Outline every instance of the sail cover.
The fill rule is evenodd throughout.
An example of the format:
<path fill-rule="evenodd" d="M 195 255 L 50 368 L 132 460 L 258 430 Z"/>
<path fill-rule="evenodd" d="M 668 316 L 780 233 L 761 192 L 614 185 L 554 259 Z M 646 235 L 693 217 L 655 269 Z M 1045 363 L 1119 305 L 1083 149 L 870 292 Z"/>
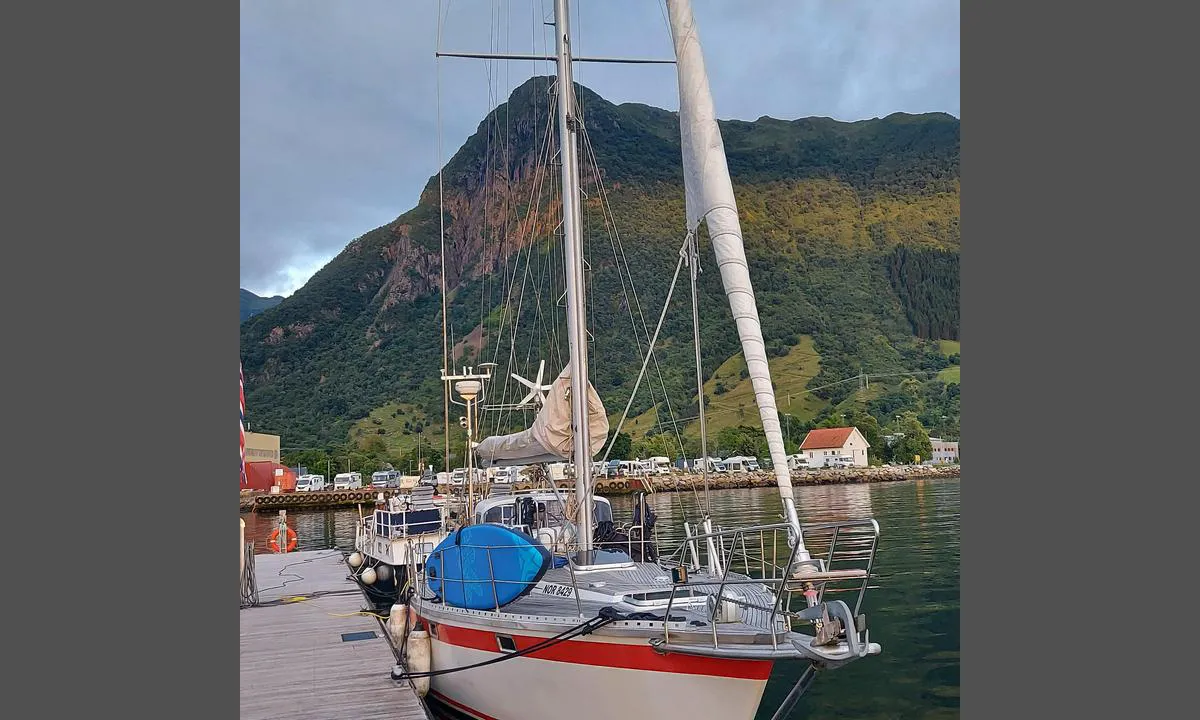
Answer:
<path fill-rule="evenodd" d="M 554 381 L 531 427 L 521 432 L 499 436 L 490 436 L 479 443 L 475 449 L 480 467 L 507 466 L 564 461 L 571 456 L 573 437 L 571 415 L 570 386 L 570 370 L 568 365 Z M 602 403 L 593 386 L 588 382 L 588 418 L 592 457 L 602 449 L 607 439 L 609 423 Z"/>
<path fill-rule="evenodd" d="M 702 220 L 706 221 L 724 287 L 737 328 L 743 353 L 749 372 L 780 493 L 789 521 L 798 536 L 799 530 L 786 455 L 755 298 L 749 275 L 736 204 L 694 19 L 689 0 L 668 0 L 669 19 L 676 54 L 680 103 L 680 127 L 685 190 L 687 229 L 694 233 Z"/>

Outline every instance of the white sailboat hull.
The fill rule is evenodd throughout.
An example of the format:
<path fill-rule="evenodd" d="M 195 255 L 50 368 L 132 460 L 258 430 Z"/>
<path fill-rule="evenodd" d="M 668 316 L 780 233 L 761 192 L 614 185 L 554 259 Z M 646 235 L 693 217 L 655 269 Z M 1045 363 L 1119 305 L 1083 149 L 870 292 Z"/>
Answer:
<path fill-rule="evenodd" d="M 614 639 L 594 635 L 558 644 L 528 656 L 513 658 L 484 667 L 432 677 L 430 695 L 461 713 L 483 720 L 562 720 L 610 720 L 621 717 L 684 717 L 694 720 L 709 718 L 724 720 L 750 720 L 756 715 L 772 666 L 772 661 L 711 658 L 677 654 L 659 655 L 643 638 Z M 442 624 L 432 633 L 432 669 L 436 671 L 470 665 L 502 656 L 494 631 Z M 524 648 L 551 635 L 531 633 L 513 637 L 518 648 Z"/>

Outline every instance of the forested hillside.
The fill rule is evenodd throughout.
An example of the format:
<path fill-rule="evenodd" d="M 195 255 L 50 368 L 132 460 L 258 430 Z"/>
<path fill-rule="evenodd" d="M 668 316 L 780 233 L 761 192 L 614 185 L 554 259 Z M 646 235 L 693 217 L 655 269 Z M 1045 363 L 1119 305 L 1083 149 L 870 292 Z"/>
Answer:
<path fill-rule="evenodd" d="M 936 341 L 958 339 L 959 121 L 936 112 L 847 123 L 821 118 L 721 122 L 762 322 L 773 365 L 797 352 L 775 379 L 793 393 L 798 428 L 859 407 L 885 423 L 905 409 L 957 428 L 957 389 L 935 378 L 953 363 Z M 431 179 L 415 208 L 358 238 L 291 297 L 241 324 L 247 411 L 256 428 L 282 434 L 285 446 L 344 450 L 347 443 L 375 457 L 399 458 L 421 441 L 441 447 L 442 396 L 439 375 L 443 356 L 437 177 Z M 529 378 L 542 358 L 554 374 L 565 362 L 561 247 L 558 241 L 557 167 L 546 163 L 556 153 L 547 78 L 532 78 L 492 112 L 447 164 L 445 172 L 446 277 L 451 343 L 458 363 L 498 359 L 498 378 L 512 369 Z M 579 86 L 589 143 L 584 152 L 584 215 L 593 381 L 609 412 L 619 416 L 638 373 L 646 340 L 641 323 L 654 330 L 685 233 L 677 114 L 637 104 L 615 105 Z M 630 414 L 640 439 L 675 430 L 666 424 L 668 403 L 680 429 L 689 431 L 696 409 L 690 302 L 684 274 L 664 325 L 652 379 L 644 384 Z M 726 373 L 716 394 L 717 369 L 737 367 L 738 340 L 707 237 L 701 234 L 700 308 L 704 371 L 716 403 L 745 379 Z M 757 425 L 757 412 L 743 400 L 726 409 L 749 427 Z M 859 373 L 881 376 L 864 389 Z"/>

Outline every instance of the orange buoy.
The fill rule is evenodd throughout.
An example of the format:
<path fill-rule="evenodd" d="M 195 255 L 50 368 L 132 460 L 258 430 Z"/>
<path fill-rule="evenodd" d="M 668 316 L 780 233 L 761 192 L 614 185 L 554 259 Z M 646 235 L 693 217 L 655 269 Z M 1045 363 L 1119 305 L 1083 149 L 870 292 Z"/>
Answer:
<path fill-rule="evenodd" d="M 270 534 L 268 545 L 272 552 L 278 553 L 281 551 L 278 541 L 280 533 L 278 527 Z M 286 530 L 286 536 L 288 540 L 286 552 L 291 552 L 297 547 L 297 535 L 289 526 Z"/>

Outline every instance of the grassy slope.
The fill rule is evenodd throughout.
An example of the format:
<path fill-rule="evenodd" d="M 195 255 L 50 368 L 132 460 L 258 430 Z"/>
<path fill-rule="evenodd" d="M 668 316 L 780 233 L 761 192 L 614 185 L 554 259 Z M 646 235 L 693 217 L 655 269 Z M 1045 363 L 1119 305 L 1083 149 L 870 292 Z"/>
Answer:
<path fill-rule="evenodd" d="M 351 440 L 361 447 L 368 438 L 378 435 L 382 438 L 389 454 L 398 455 L 416 448 L 420 436 L 423 447 L 428 447 L 431 442 L 442 448 L 444 442 L 441 418 L 429 419 L 424 412 L 412 405 L 405 403 L 389 403 L 371 411 L 368 417 L 354 423 L 349 434 Z M 423 427 L 423 437 L 411 431 L 418 423 Z M 410 423 L 410 428 L 407 432 L 404 426 L 406 422 Z M 381 436 L 378 432 L 379 428 L 385 431 Z"/>
<path fill-rule="evenodd" d="M 960 377 L 961 365 L 954 365 L 944 369 L 937 374 L 937 379 L 947 384 L 956 383 L 960 383 Z M 940 351 L 949 358 L 950 355 L 960 353 L 960 341 L 942 340 L 938 341 Z"/>
<path fill-rule="evenodd" d="M 726 427 L 741 425 L 760 427 L 761 422 L 756 408 L 751 378 L 740 379 L 741 372 L 746 366 L 740 351 L 724 362 L 704 385 L 706 396 L 710 399 L 706 410 L 709 437 Z M 813 339 L 805 334 L 786 356 L 769 359 L 778 407 L 781 414 L 788 414 L 800 420 L 810 420 L 825 406 L 826 402 L 806 391 L 805 386 L 820 371 L 820 357 L 813 347 Z M 654 427 L 657 419 L 655 410 L 651 409 L 626 423 L 624 430 L 637 440 Z M 690 421 L 683 426 L 682 433 L 685 437 L 699 437 L 698 422 Z M 718 382 L 729 389 L 720 395 L 715 392 Z M 619 408 L 609 421 L 615 424 L 621 414 Z"/>

